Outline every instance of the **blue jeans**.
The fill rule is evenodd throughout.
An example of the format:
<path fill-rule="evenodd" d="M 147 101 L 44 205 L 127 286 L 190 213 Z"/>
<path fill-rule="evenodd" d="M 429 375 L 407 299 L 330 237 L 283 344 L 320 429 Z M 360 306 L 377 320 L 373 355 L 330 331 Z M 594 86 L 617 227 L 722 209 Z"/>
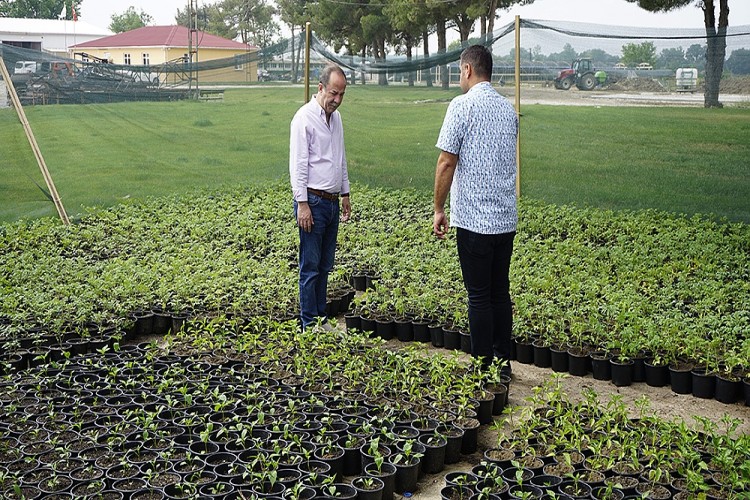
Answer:
<path fill-rule="evenodd" d="M 512 312 L 510 293 L 509 272 L 515 232 L 500 234 L 484 235 L 457 228 L 457 246 L 464 284 L 467 291 L 469 302 L 468 308 L 469 324 L 473 356 L 483 358 L 483 365 L 489 365 L 495 357 L 509 362 L 511 350 Z"/>
<path fill-rule="evenodd" d="M 338 201 L 327 200 L 308 192 L 308 204 L 311 210 L 313 222 L 312 230 L 308 233 L 299 228 L 300 245 L 299 250 L 299 290 L 300 314 L 303 328 L 315 322 L 320 318 L 325 318 L 326 312 L 328 276 L 333 267 L 339 222 L 339 206 Z M 296 221 L 298 205 L 295 200 L 294 205 L 294 212 Z"/>

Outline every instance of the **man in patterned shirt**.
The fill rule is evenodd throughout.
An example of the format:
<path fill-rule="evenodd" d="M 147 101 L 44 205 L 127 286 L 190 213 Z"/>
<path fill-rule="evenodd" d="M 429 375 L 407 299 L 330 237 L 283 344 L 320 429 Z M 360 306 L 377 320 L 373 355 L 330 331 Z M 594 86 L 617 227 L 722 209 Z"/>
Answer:
<path fill-rule="evenodd" d="M 512 105 L 491 87 L 492 53 L 484 46 L 474 45 L 463 51 L 460 62 L 460 86 L 464 94 L 453 99 L 448 108 L 436 145 L 440 150 L 435 176 L 433 232 L 439 239 L 445 238 L 449 226 L 444 207 L 450 190 L 450 225 L 457 228 L 456 240 L 464 284 L 468 295 L 469 325 L 473 356 L 481 358 L 483 367 L 489 366 L 496 357 L 506 363 L 501 371 L 510 374 L 510 356 L 512 321 L 512 308 L 509 287 L 509 271 L 517 220 L 515 187 L 518 117 Z"/>

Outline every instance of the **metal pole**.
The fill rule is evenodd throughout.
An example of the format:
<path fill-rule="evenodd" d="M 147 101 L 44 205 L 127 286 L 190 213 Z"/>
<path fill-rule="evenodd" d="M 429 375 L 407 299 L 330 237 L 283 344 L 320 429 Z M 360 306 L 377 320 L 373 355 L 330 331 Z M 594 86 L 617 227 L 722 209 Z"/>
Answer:
<path fill-rule="evenodd" d="M 306 32 L 305 55 L 305 71 L 304 75 L 305 93 L 305 103 L 309 102 L 310 98 L 310 54 L 311 32 L 311 23 L 306 21 Z"/>
<path fill-rule="evenodd" d="M 31 147 L 51 195 L 59 216 L 64 225 L 70 225 L 70 222 L 57 191 L 42 154 L 26 116 L 2 56 L 0 54 L 0 71 L 8 89 L 13 105 L 21 122 Z"/>
<path fill-rule="evenodd" d="M 521 165 L 520 148 L 521 144 L 520 137 L 520 122 L 521 112 L 520 89 L 520 79 L 521 75 L 520 64 L 520 16 L 516 15 L 515 18 L 515 106 L 519 123 L 519 128 L 517 138 L 516 161 L 516 195 L 517 199 L 520 199 L 520 175 Z"/>

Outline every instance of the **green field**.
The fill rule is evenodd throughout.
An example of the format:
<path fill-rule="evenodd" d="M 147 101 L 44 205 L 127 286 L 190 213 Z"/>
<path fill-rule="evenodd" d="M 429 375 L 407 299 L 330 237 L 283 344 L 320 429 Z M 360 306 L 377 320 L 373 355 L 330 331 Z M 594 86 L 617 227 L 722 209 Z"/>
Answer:
<path fill-rule="evenodd" d="M 224 102 L 131 103 L 27 107 L 26 112 L 68 214 L 75 215 L 86 206 L 107 206 L 131 199 L 282 178 L 288 175 L 288 128 L 290 119 L 303 100 L 303 89 L 260 87 L 226 91 Z M 750 222 L 750 109 L 721 109 L 646 107 L 623 108 L 529 105 L 522 108 L 522 195 L 553 203 L 620 209 L 655 208 L 684 214 L 715 214 L 733 221 Z M 409 187 L 431 190 L 437 152 L 434 146 L 448 101 L 460 91 L 422 88 L 351 86 L 341 110 L 345 124 L 350 176 L 354 182 L 391 188 Z M 3 174 L 0 180 L 0 222 L 55 214 L 54 206 L 34 183 L 44 187 L 44 181 L 13 109 L 0 110 L 0 138 Z"/>

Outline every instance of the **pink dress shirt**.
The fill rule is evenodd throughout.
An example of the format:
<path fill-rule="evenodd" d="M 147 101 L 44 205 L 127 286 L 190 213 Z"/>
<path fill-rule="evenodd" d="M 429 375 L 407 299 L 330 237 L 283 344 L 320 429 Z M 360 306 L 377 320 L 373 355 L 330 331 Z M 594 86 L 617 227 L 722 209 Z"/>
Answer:
<path fill-rule="evenodd" d="M 314 98 L 298 110 L 291 123 L 289 168 L 294 199 L 298 202 L 306 202 L 308 198 L 307 188 L 321 190 L 332 194 L 349 193 L 349 184 L 342 123 L 340 114 L 337 110 L 330 116 L 330 124 L 326 122 L 325 111 Z"/>

